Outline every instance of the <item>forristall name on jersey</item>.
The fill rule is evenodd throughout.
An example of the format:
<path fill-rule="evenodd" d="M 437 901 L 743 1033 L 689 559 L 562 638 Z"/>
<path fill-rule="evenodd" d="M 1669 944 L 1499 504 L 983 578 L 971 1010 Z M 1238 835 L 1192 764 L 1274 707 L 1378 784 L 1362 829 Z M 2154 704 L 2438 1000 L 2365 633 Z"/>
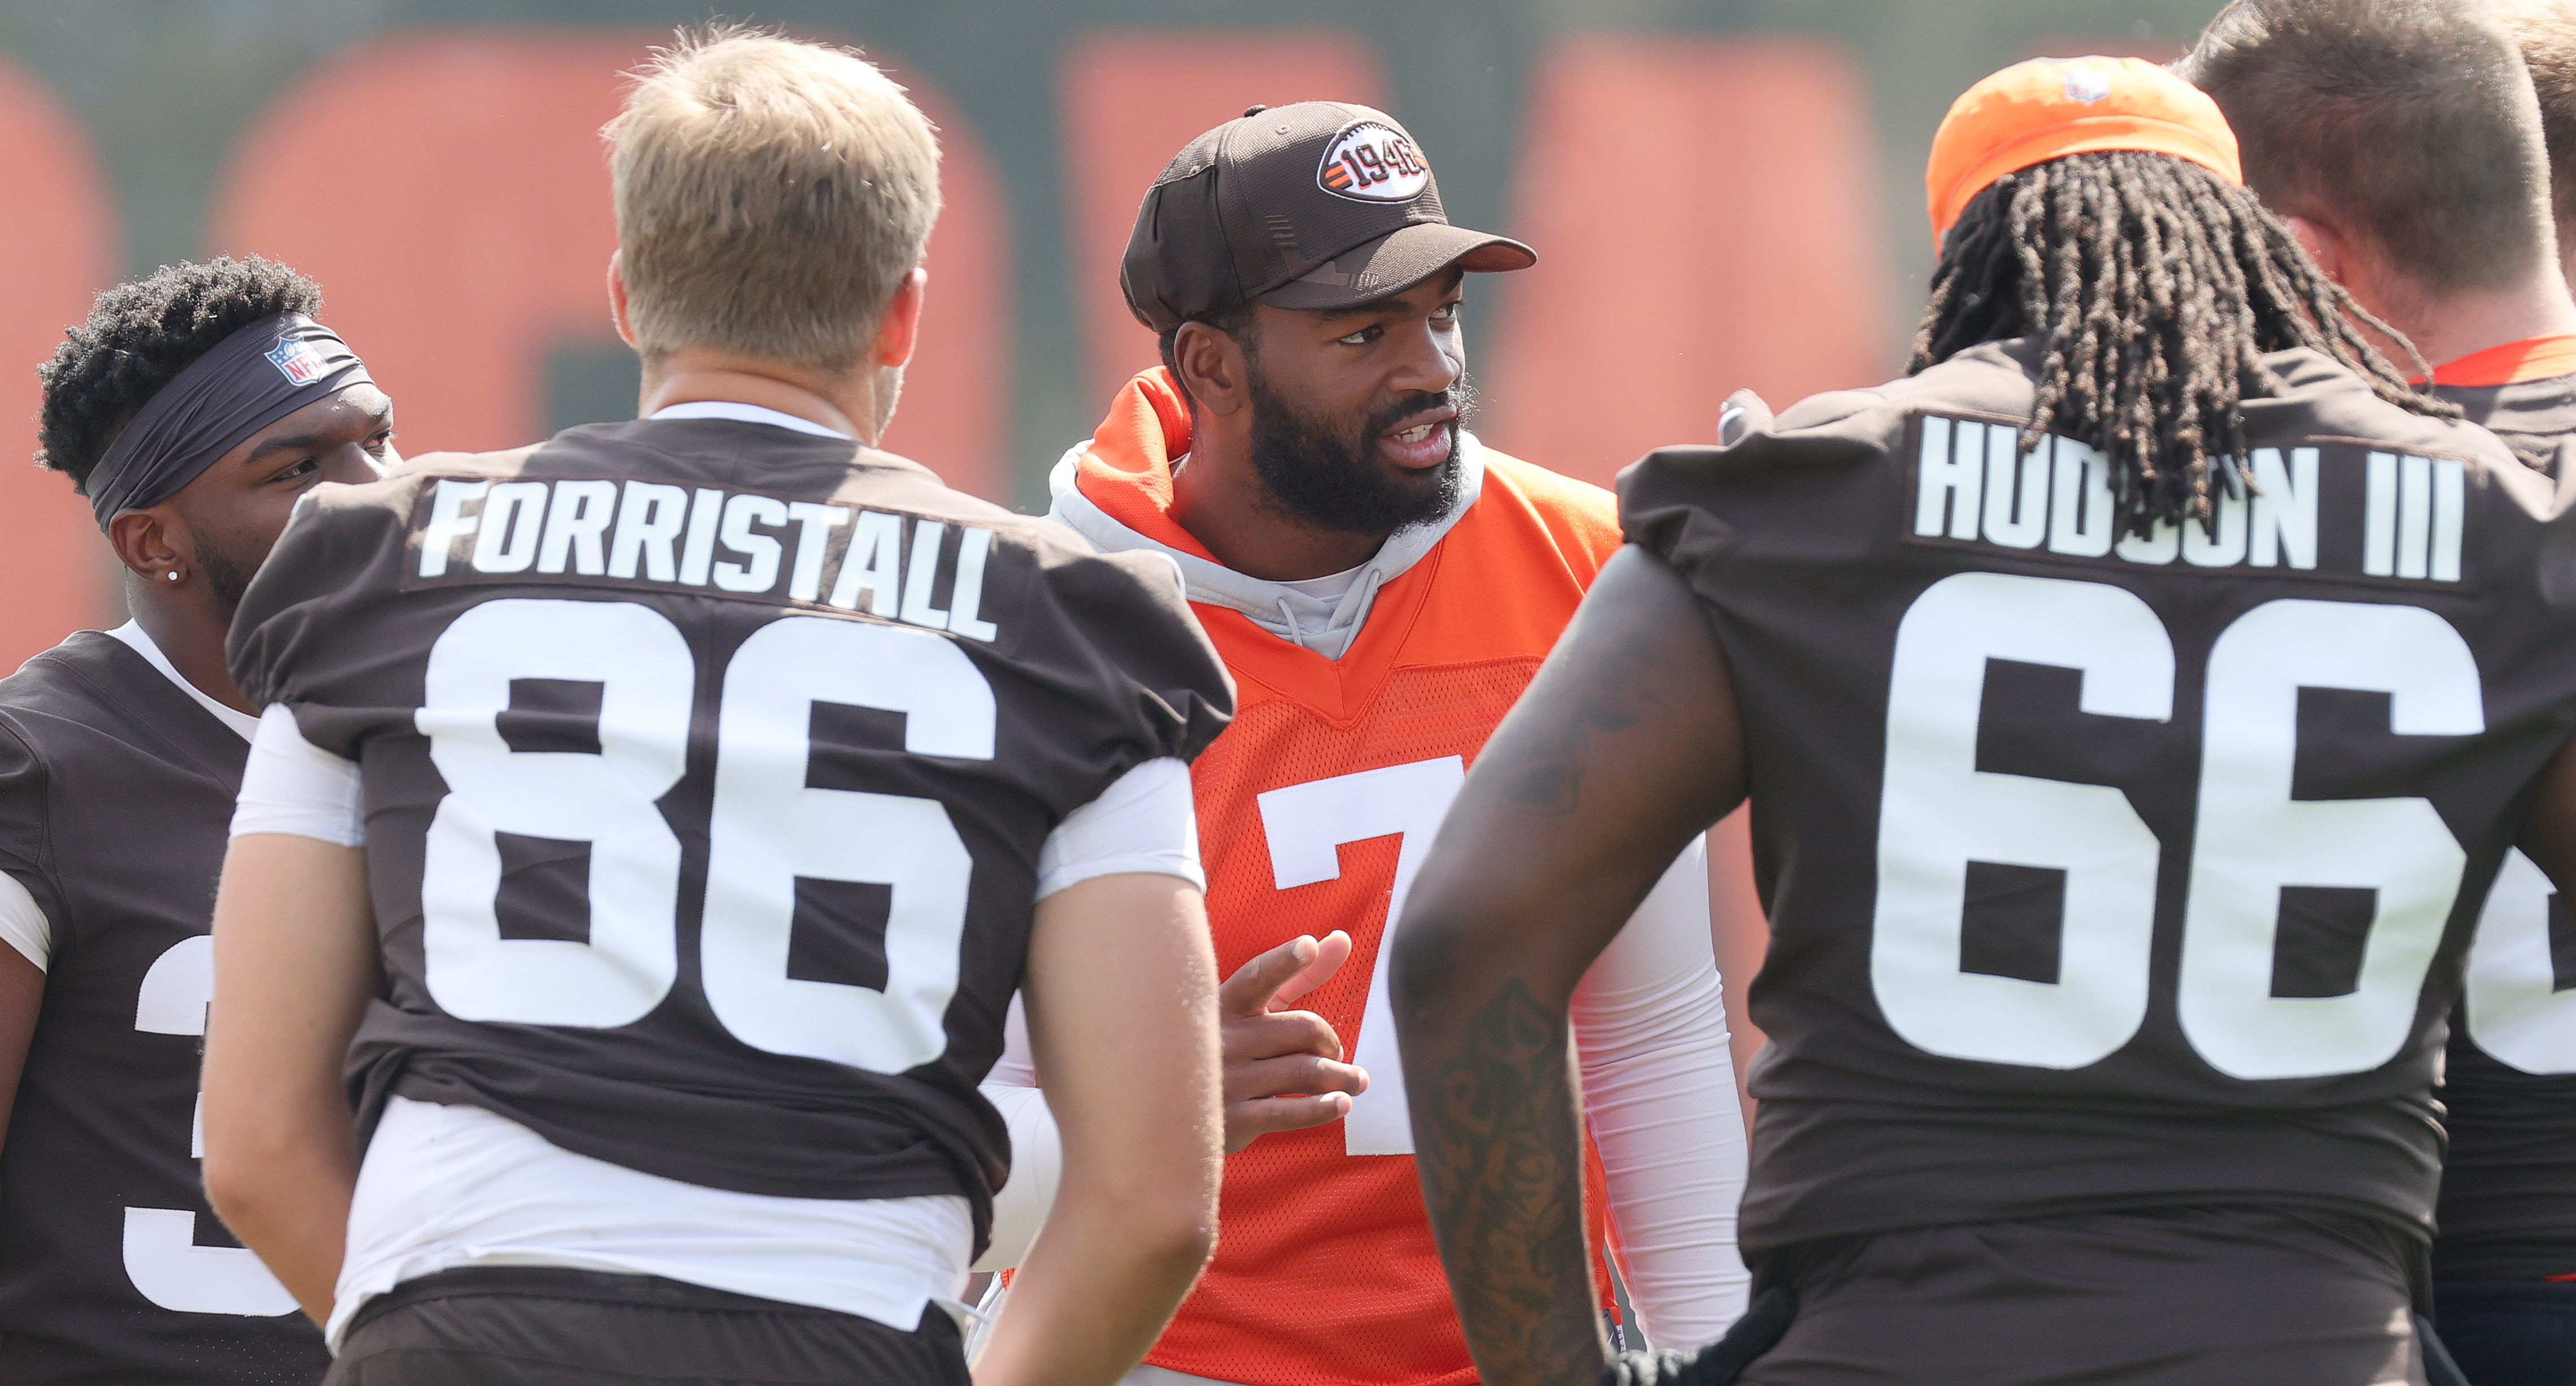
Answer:
<path fill-rule="evenodd" d="M 860 612 L 987 642 L 997 639 L 997 625 L 982 619 L 994 545 L 991 529 L 902 513 L 762 493 L 621 479 L 568 478 L 497 481 L 487 478 L 444 476 L 424 479 L 412 522 L 413 555 L 402 585 L 407 589 L 462 583 L 566 583 L 698 591 L 757 601 Z"/>
<path fill-rule="evenodd" d="M 2217 570 L 2270 570 L 2278 575 L 2460 588 L 2470 464 L 2457 458 L 2393 453 L 2350 439 L 2318 438 L 2290 446 L 2249 448 L 2253 494 L 2214 497 L 2215 525 L 2158 523 L 2149 533 L 2113 538 L 2114 501 L 2109 458 L 2074 439 L 2048 435 L 2028 454 L 2020 451 L 2020 422 L 1926 414 L 1914 420 L 1912 513 L 1904 530 L 1914 542 L 1973 544 L 2021 551 L 2031 557 L 2125 565 L 2174 565 Z"/>

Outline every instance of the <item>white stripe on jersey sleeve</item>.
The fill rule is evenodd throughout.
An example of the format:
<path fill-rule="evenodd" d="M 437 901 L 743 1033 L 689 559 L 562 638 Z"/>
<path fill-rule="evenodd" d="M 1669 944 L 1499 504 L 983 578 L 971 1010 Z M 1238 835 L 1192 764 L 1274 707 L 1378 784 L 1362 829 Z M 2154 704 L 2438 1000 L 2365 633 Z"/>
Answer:
<path fill-rule="evenodd" d="M 289 708 L 275 703 L 265 710 L 252 743 L 229 835 L 272 833 L 300 836 L 349 847 L 365 845 L 361 780 L 357 764 L 312 745 L 302 736 Z"/>
<path fill-rule="evenodd" d="M 48 970 L 52 938 L 50 920 L 24 885 L 8 873 L 0 872 L 0 941 L 7 944 L 41 970 Z"/>
<path fill-rule="evenodd" d="M 1144 762 L 1124 774 L 1097 798 L 1067 816 L 1044 843 L 1038 859 L 1036 897 L 1041 899 L 1077 882 L 1117 873 L 1161 874 L 1178 877 L 1203 890 L 1206 884 L 1199 857 L 1194 802 L 1187 764 L 1173 757 Z"/>

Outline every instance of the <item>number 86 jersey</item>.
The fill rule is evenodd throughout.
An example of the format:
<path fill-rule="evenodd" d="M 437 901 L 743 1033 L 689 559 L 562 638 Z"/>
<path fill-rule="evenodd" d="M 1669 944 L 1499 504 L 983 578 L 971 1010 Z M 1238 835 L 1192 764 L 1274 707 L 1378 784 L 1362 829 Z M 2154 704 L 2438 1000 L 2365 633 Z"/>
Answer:
<path fill-rule="evenodd" d="M 711 418 L 587 426 L 517 453 L 425 457 L 382 483 L 317 491 L 290 526 L 239 611 L 230 652 L 236 679 L 257 702 L 289 708 L 306 742 L 359 764 L 371 888 L 388 984 L 362 1020 L 349 1061 L 350 1086 L 367 1129 L 390 1096 L 486 1108 L 579 1155 L 710 1188 L 823 1200 L 965 1195 L 981 1232 L 1009 1159 L 1004 1127 L 974 1087 L 1000 1050 L 1004 1015 L 1022 972 L 1044 846 L 1058 824 L 1138 764 L 1196 755 L 1231 716 L 1232 688 L 1164 559 L 1090 553 L 1043 524 L 950 491 L 912 462 L 762 423 Z"/>
<path fill-rule="evenodd" d="M 1760 1105 L 1741 1231 L 1748 1257 L 1796 1241 L 1917 1226 L 2188 1204 L 2294 1204 L 2367 1216 L 2427 1236 L 2443 1143 L 2430 1090 L 2472 920 L 2520 823 L 2524 793 L 2576 723 L 2576 515 L 2488 434 L 2406 413 L 2313 352 L 2265 357 L 2276 392 L 2244 403 L 2247 491 L 2217 499 L 2211 523 L 2117 534 L 2108 459 L 2067 437 L 2018 445 L 2034 399 L 2028 343 L 1985 345 L 1884 389 L 1819 395 L 1772 422 L 1758 402 L 1729 446 L 1659 451 L 1623 479 L 1623 526 L 1694 586 L 1731 665 L 1748 749 L 1756 862 L 1774 938 L 1749 1009 L 1770 1040 L 1752 1075 Z"/>

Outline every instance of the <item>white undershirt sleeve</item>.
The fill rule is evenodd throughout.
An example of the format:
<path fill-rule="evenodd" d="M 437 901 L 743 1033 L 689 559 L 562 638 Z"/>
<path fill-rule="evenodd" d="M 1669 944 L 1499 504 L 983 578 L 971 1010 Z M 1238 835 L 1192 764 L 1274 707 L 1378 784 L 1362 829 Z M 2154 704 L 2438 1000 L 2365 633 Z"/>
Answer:
<path fill-rule="evenodd" d="M 1095 799 L 1070 813 L 1043 844 L 1037 863 L 1039 900 L 1079 881 L 1115 874 L 1161 874 L 1177 876 L 1204 890 L 1205 881 L 1199 858 L 1194 804 L 1188 767 L 1182 760 L 1167 757 L 1144 762 L 1126 772 Z"/>
<path fill-rule="evenodd" d="M 1143 762 L 1124 774 L 1096 799 L 1068 815 L 1043 845 L 1038 862 L 1037 895 L 1040 899 L 1082 880 L 1127 873 L 1171 875 L 1205 888 L 1198 852 L 1195 808 L 1187 764 L 1174 757 Z M 1037 1080 L 1022 1000 L 1015 994 L 1006 1017 L 1004 1051 L 980 1087 L 1003 1117 L 1011 1135 L 1012 1171 L 1003 1188 L 995 1194 L 990 1247 L 972 1268 L 980 1273 L 1016 1267 L 1042 1227 L 1059 1186 L 1062 1169 L 1061 1139 Z"/>
<path fill-rule="evenodd" d="M 1571 1016 L 1579 1057 L 1586 1116 L 1603 1164 L 1631 1300 L 1653 1347 L 1687 1350 L 1717 1340 L 1745 1308 L 1750 1279 L 1736 1247 L 1736 1220 L 1746 1175 L 1745 1141 L 1711 936 L 1705 844 L 1698 841 L 1680 857 L 1593 965 L 1572 997 Z"/>
<path fill-rule="evenodd" d="M 40 970 L 48 970 L 52 938 L 51 921 L 24 885 L 6 872 L 0 872 L 0 943 L 6 943 Z"/>
<path fill-rule="evenodd" d="M 262 833 L 296 835 L 349 847 L 364 846 L 363 799 L 358 764 L 314 746 L 304 739 L 290 710 L 281 703 L 266 708 L 253 739 L 230 831 L 232 836 Z"/>
<path fill-rule="evenodd" d="M 990 1246 L 971 1269 L 982 1272 L 1014 1268 L 1024 1257 L 1046 1219 L 1059 1186 L 1062 1170 L 1061 1139 L 1043 1093 L 1038 1087 L 1022 1002 L 1015 994 L 1006 1017 L 1004 1053 L 984 1080 L 980 1091 L 1002 1114 L 1010 1135 L 1012 1158 L 1011 1175 L 994 1199 Z"/>

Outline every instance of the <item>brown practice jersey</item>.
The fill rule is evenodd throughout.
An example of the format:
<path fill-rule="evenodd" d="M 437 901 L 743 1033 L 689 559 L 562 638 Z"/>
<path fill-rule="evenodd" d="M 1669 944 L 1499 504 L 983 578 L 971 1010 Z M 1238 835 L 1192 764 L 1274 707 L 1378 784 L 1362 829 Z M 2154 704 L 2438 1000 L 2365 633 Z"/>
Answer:
<path fill-rule="evenodd" d="M 2576 525 L 2547 484 L 2481 431 L 2406 414 L 2312 352 L 2266 357 L 2275 391 L 2244 406 L 2256 495 L 2220 502 L 2214 524 L 2117 537 L 2104 457 L 2063 437 L 2022 455 L 2016 437 L 2035 400 L 2027 341 L 1983 346 L 1891 386 L 1814 397 L 1775 420 L 1747 396 L 1740 440 L 1653 453 L 1622 479 L 1625 530 L 1693 585 L 1731 664 L 1748 747 L 1757 874 L 1774 933 L 1749 1009 L 1770 1040 L 1752 1074 L 1760 1101 L 1741 1236 L 1752 1257 L 1804 1239 L 1906 1227 L 2160 1206 L 2254 1203 L 2342 1210 L 2427 1236 L 2443 1140 L 2430 1093 L 2471 920 L 2519 823 L 2521 796 L 2576 722 Z"/>
<path fill-rule="evenodd" d="M 307 740 L 360 765 L 371 886 L 388 987 L 362 1019 L 347 1070 L 366 1127 L 389 1095 L 487 1108 L 574 1152 L 709 1188 L 830 1199 L 963 1194 L 982 1232 L 1009 1158 L 1004 1126 L 974 1086 L 1000 1051 L 1006 1007 L 1022 976 L 1041 847 L 1061 820 L 1145 760 L 1194 757 L 1230 717 L 1232 688 L 1163 558 L 1094 554 L 1062 531 L 948 490 L 916 463 L 766 424 L 706 418 L 584 426 L 514 453 L 425 456 L 381 484 L 318 490 L 294 519 L 236 619 L 230 662 L 254 700 L 288 706 Z"/>
<path fill-rule="evenodd" d="M 19 1386 L 318 1382 L 328 1363 L 318 1331 L 255 1256 L 231 1239 L 204 1203 L 195 1134 L 200 1054 L 211 983 L 210 908 L 248 745 L 124 642 L 84 631 L 0 681 L 0 868 L 27 890 L 48 922 L 51 941 L 43 1003 L 0 1157 L 0 1380 Z"/>
<path fill-rule="evenodd" d="M 2530 463 L 2554 474 L 2566 470 L 2556 463 L 2560 449 L 2576 436 L 2576 375 L 2557 375 L 2537 379 L 2437 385 L 2430 392 L 2461 405 L 2468 420 L 2489 430 Z"/>
<path fill-rule="evenodd" d="M 2444 1083 L 2439 1092 L 2450 1140 L 2441 1189 L 2432 1266 L 2440 1279 L 2524 1279 L 2576 1273 L 2576 922 L 2538 868 L 2516 851 L 2497 876 L 2470 951 L 2461 1006 L 2454 1012 Z M 2564 449 L 2576 445 L 2576 376 L 2504 371 L 2449 384 L 2456 371 L 2446 366 L 2433 393 L 2461 404 L 2468 419 L 2498 435 L 2528 462 L 2565 477 Z"/>

